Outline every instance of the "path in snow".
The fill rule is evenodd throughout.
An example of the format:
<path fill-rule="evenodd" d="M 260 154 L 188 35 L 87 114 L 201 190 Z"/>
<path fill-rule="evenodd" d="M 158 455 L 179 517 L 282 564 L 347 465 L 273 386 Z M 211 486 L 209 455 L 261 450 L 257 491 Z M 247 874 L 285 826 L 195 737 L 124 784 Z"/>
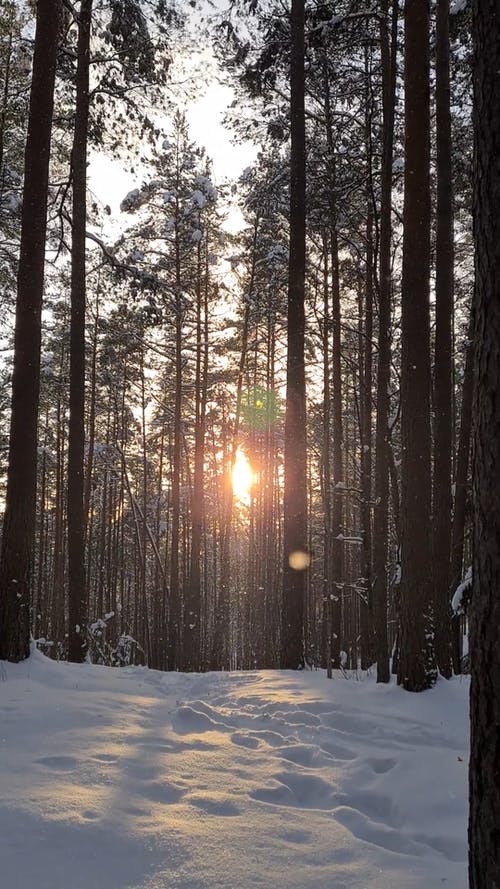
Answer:
<path fill-rule="evenodd" d="M 138 668 L 124 670 L 56 664 L 38 654 L 18 666 L 0 664 L 0 868 L 0 886 L 12 889 L 337 889 L 466 889 L 467 683 L 455 680 L 422 695 L 408 695 L 394 686 L 376 686 L 373 679 L 327 681 L 323 673 L 264 672 L 196 675 L 165 674 Z"/>

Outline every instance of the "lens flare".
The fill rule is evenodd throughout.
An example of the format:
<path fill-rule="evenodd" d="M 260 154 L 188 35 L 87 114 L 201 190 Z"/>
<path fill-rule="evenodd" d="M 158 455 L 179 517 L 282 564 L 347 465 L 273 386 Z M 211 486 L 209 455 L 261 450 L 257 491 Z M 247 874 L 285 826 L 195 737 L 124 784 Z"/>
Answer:
<path fill-rule="evenodd" d="M 250 494 L 251 488 L 254 482 L 254 474 L 252 470 L 248 459 L 242 450 L 238 448 L 236 455 L 235 463 L 232 472 L 232 485 L 235 498 L 241 503 L 248 505 L 250 502 Z"/>
<path fill-rule="evenodd" d="M 303 571 L 307 569 L 310 565 L 311 558 L 309 554 L 303 551 L 298 550 L 291 553 L 288 560 L 290 567 L 294 570 L 299 571 Z"/>

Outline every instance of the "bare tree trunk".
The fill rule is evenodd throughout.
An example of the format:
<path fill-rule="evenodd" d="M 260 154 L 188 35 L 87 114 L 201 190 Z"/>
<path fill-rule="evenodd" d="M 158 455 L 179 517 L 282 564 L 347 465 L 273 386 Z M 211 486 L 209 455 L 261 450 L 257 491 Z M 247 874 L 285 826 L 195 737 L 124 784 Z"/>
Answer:
<path fill-rule="evenodd" d="M 305 287 L 306 183 L 304 85 L 304 0 L 292 0 L 291 15 L 291 54 L 290 65 L 291 173 L 287 356 L 287 384 L 284 459 L 284 555 L 282 617 L 281 668 L 295 669 L 304 666 L 303 630 L 306 572 L 309 562 L 307 550 L 306 423 L 306 399 L 304 349 L 305 327 L 304 291 Z"/>
<path fill-rule="evenodd" d="M 322 468 L 324 525 L 323 536 L 323 594 L 324 652 L 326 663 L 327 677 L 332 679 L 332 610 L 333 606 L 332 591 L 332 553 L 331 478 L 331 453 L 330 440 L 331 436 L 330 351 L 330 339 L 331 327 L 328 270 L 329 251 L 328 246 L 328 235 L 325 231 L 323 239 L 324 265 L 323 296 L 323 327 L 322 331 L 323 371 L 323 435 Z"/>
<path fill-rule="evenodd" d="M 430 25 L 429 0 L 410 0 L 405 7 L 405 180 L 402 290 L 402 370 L 401 387 L 402 409 L 402 570 L 401 593 L 401 640 L 397 682 L 409 691 L 420 691 L 432 685 L 436 677 L 433 649 L 431 612 L 431 545 L 430 534 L 431 498 L 430 355 L 430 321 L 429 300 L 430 262 L 430 173 L 429 32 Z"/>
<path fill-rule="evenodd" d="M 453 237 L 453 203 L 449 52 L 449 0 L 438 0 L 436 27 L 436 137 L 437 159 L 436 256 L 436 321 L 434 375 L 434 399 L 435 409 L 434 432 L 433 499 L 433 584 L 436 662 L 440 673 L 448 679 L 452 675 L 451 652 L 451 611 L 449 601 L 449 585 L 452 509 L 451 479 L 452 469 L 452 339 L 454 252 Z"/>
<path fill-rule="evenodd" d="M 85 309 L 86 293 L 86 265 L 85 260 L 86 230 L 87 146 L 88 137 L 90 38 L 93 0 L 82 0 L 78 18 L 75 128 L 71 160 L 73 195 L 71 294 L 70 351 L 70 404 L 68 462 L 68 540 L 69 594 L 69 646 L 68 657 L 70 661 L 80 662 L 84 661 L 86 639 L 84 630 L 87 608 L 85 582 L 84 457 L 85 433 Z"/>
<path fill-rule="evenodd" d="M 498 358 L 498 345 L 500 341 L 500 93 L 498 89 L 498 61 L 500 57 L 500 20 L 497 0 L 475 0 L 473 6 L 475 114 L 475 186 L 474 209 L 476 258 L 475 355 L 475 393 L 473 415 L 474 439 L 474 554 L 470 633 L 471 653 L 471 726 L 469 848 L 469 889 L 495 889 L 500 886 L 500 774 L 499 763 L 500 695 L 500 365 Z"/>
<path fill-rule="evenodd" d="M 373 565 L 373 603 L 377 672 L 377 682 L 390 682 L 387 622 L 387 570 L 389 519 L 389 426 L 391 351 L 390 329 L 391 325 L 391 281 L 392 175 L 395 101 L 398 3 L 394 0 L 392 6 L 391 39 L 389 33 L 389 0 L 384 0 L 381 27 L 381 38 L 383 93 L 383 142 L 380 222 L 379 287 L 379 314 L 375 446 L 375 491 Z"/>
<path fill-rule="evenodd" d="M 87 527 L 89 520 L 89 514 L 91 498 L 95 440 L 96 408 L 96 386 L 97 379 L 96 375 L 98 344 L 99 302 L 99 298 L 97 295 L 96 304 L 96 313 L 94 325 L 94 334 L 92 346 L 91 380 L 90 383 L 90 399 L 88 423 L 88 449 L 85 474 L 84 507 L 84 511 L 85 533 L 87 538 Z"/>
<path fill-rule="evenodd" d="M 169 613 L 168 652 L 168 669 L 177 669 L 179 665 L 180 651 L 180 637 L 181 609 L 179 553 L 180 543 L 180 487 L 181 465 L 182 429 L 182 325 L 183 321 L 181 265 L 179 219 L 180 212 L 179 201 L 177 196 L 175 214 L 175 377 L 174 416 L 174 433 L 172 453 L 172 476 L 171 489 L 172 523 L 171 527 Z M 178 169 L 177 182 L 180 175 Z"/>
<path fill-rule="evenodd" d="M 368 207 L 366 236 L 367 240 L 364 312 L 365 317 L 364 332 L 361 345 L 361 355 L 364 361 L 361 392 L 360 438 L 361 452 L 362 525 L 363 529 L 362 570 L 364 597 L 360 603 L 361 669 L 367 669 L 372 662 L 372 546 L 371 512 L 372 494 L 372 372 L 373 300 L 373 219 L 372 206 Z"/>
<path fill-rule="evenodd" d="M 333 439 L 332 452 L 333 488 L 331 520 L 331 568 L 332 582 L 330 595 L 331 609 L 331 653 L 333 666 L 338 667 L 340 663 L 344 567 L 343 520 L 344 503 L 343 450 L 341 343 L 341 317 L 336 195 L 336 163 L 328 72 L 325 63 L 324 70 L 325 108 L 325 119 L 328 159 L 330 230 L 330 247 L 332 287 L 331 313 L 332 325 L 332 383 L 331 387 L 332 405 L 332 435 Z"/>
<path fill-rule="evenodd" d="M 38 0 L 28 131 L 25 156 L 25 173 L 21 230 L 21 243 L 17 287 L 11 417 L 6 501 L 0 559 L 0 658 L 17 662 L 29 656 L 30 601 L 33 565 L 36 512 L 37 425 L 40 377 L 41 319 L 44 276 L 47 200 L 55 73 L 60 16 L 60 0 Z"/>

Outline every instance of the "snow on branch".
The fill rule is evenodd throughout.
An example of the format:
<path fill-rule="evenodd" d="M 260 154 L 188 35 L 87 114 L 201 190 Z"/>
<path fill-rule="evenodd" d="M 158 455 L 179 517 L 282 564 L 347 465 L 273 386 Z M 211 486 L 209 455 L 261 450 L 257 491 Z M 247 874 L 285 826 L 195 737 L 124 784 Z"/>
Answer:
<path fill-rule="evenodd" d="M 452 610 L 455 615 L 460 615 L 465 613 L 471 597 L 472 587 L 472 565 L 468 569 L 464 578 L 455 591 L 451 603 Z"/>

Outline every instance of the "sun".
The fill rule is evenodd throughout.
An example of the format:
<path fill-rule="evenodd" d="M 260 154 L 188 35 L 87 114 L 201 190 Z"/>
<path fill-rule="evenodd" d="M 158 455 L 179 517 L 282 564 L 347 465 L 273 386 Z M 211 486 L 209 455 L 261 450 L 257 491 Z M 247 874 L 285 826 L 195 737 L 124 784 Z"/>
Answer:
<path fill-rule="evenodd" d="M 250 502 L 250 491 L 255 479 L 248 459 L 242 450 L 239 447 L 236 453 L 235 463 L 232 472 L 232 485 L 235 498 L 242 503 L 248 505 Z"/>

